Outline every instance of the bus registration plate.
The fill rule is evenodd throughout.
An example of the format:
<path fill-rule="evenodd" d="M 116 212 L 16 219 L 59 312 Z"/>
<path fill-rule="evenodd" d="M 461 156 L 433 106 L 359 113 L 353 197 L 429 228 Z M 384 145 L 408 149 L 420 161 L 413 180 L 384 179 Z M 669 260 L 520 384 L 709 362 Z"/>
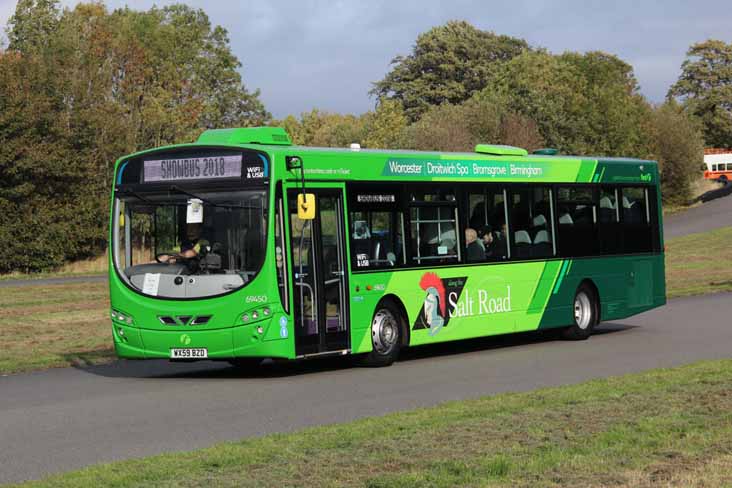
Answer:
<path fill-rule="evenodd" d="M 171 348 L 170 351 L 170 359 L 204 359 L 208 357 L 208 353 L 206 348 Z"/>

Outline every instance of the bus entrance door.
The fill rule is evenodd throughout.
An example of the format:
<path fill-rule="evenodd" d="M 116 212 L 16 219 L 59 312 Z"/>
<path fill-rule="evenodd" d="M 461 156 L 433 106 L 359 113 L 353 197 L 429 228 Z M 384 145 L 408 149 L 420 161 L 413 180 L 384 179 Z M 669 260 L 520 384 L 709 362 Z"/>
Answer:
<path fill-rule="evenodd" d="M 300 220 L 296 209 L 298 191 L 291 190 L 288 194 L 290 221 L 290 253 L 292 257 L 292 276 L 294 287 L 295 348 L 297 356 L 347 351 L 349 347 L 349 336 L 347 318 L 347 294 L 344 244 L 345 240 L 342 189 L 315 189 L 308 187 L 307 192 L 316 196 L 316 212 L 314 220 Z"/>

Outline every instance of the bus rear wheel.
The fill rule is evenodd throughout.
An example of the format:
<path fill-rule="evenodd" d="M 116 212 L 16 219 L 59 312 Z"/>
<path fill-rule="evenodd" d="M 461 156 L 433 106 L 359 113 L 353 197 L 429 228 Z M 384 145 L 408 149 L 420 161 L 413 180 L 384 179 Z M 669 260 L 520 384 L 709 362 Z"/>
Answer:
<path fill-rule="evenodd" d="M 573 303 L 573 324 L 563 331 L 563 337 L 572 340 L 585 340 L 591 335 L 594 328 L 598 321 L 598 302 L 594 291 L 588 284 L 582 284 L 578 289 L 575 295 Z"/>
<path fill-rule="evenodd" d="M 400 351 L 402 339 L 402 320 L 401 315 L 397 308 L 390 302 L 383 302 L 378 306 L 373 318 L 370 330 L 372 339 L 372 351 L 365 356 L 362 360 L 362 365 L 378 367 L 391 365 L 398 357 Z"/>

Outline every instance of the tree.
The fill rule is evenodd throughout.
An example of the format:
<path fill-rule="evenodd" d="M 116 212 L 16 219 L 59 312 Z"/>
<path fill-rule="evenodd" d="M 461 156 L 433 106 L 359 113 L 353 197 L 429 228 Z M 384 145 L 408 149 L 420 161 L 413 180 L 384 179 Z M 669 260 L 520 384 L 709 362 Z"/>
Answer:
<path fill-rule="evenodd" d="M 335 114 L 314 109 L 309 112 L 302 113 L 299 120 L 291 115 L 280 121 L 272 121 L 270 125 L 285 128 L 294 144 L 327 147 L 348 147 L 351 143 L 360 142 L 363 138 L 363 121 L 358 116 Z"/>
<path fill-rule="evenodd" d="M 491 74 L 497 66 L 528 50 L 529 46 L 524 40 L 480 30 L 465 21 L 451 21 L 419 35 L 411 54 L 394 58 L 391 62 L 393 68 L 382 80 L 375 82 L 371 94 L 379 97 L 399 100 L 409 120 L 414 122 L 431 107 L 445 103 L 458 104 L 466 100 L 485 86 Z"/>
<path fill-rule="evenodd" d="M 544 141 L 540 133 L 536 122 L 526 116 L 510 112 L 506 112 L 501 118 L 498 139 L 498 143 L 519 147 L 526 149 L 530 152 L 540 148 L 544 145 Z"/>
<path fill-rule="evenodd" d="M 521 115 L 510 112 L 506 107 L 504 100 L 497 97 L 473 98 L 459 105 L 445 104 L 432 108 L 417 122 L 406 128 L 406 146 L 420 150 L 459 151 L 473 151 L 477 143 L 508 144 L 518 145 L 532 150 L 541 146 L 543 141 L 533 121 Z"/>
<path fill-rule="evenodd" d="M 678 80 L 669 90 L 667 98 L 677 98 L 681 100 L 685 109 L 702 120 L 706 145 L 727 148 L 732 147 L 732 43 L 728 44 L 722 41 L 710 39 L 704 42 L 693 44 L 687 52 L 687 57 L 681 67 L 682 72 Z"/>
<path fill-rule="evenodd" d="M 487 86 L 476 97 L 481 99 L 499 96 L 504 99 L 508 110 L 534 120 L 547 145 L 557 148 L 565 152 L 585 152 L 585 141 L 578 141 L 577 135 L 581 133 L 583 124 L 581 118 L 585 109 L 585 82 L 578 69 L 562 64 L 558 57 L 545 52 L 525 52 L 507 63 L 495 72 Z"/>
<path fill-rule="evenodd" d="M 8 51 L 0 56 L 0 173 L 3 183 L 0 193 L 0 248 L 7 252 L 0 261 L 0 272 L 14 269 L 37 270 L 60 265 L 64 260 L 87 256 L 102 250 L 106 242 L 107 209 L 113 162 L 117 157 L 144 148 L 194 140 L 202 130 L 211 127 L 259 125 L 270 119 L 257 94 L 246 89 L 238 70 L 241 65 L 230 49 L 226 30 L 212 25 L 204 12 L 180 4 L 142 12 L 125 8 L 109 13 L 102 3 L 79 4 L 72 10 L 58 11 L 55 2 L 48 0 L 20 0 L 8 34 L 11 41 Z M 28 236 L 30 244 L 26 247 L 14 245 L 17 236 Z M 39 29 L 33 26 L 37 14 L 42 14 Z"/>
<path fill-rule="evenodd" d="M 645 131 L 650 112 L 650 105 L 639 92 L 639 86 L 631 65 L 613 55 L 598 51 L 593 51 L 582 54 L 569 52 L 559 56 L 560 64 L 577 68 L 584 81 L 585 90 L 584 95 L 586 105 L 583 109 L 583 119 L 585 126 L 581 136 L 585 138 L 588 153 L 594 154 L 624 156 L 648 157 L 648 149 Z"/>
<path fill-rule="evenodd" d="M 658 161 L 661 176 L 662 194 L 665 203 L 678 204 L 687 204 L 691 196 L 691 184 L 695 178 L 699 177 L 699 168 L 703 162 L 704 138 L 698 123 L 672 99 L 653 110 L 649 136 L 653 153 L 653 158 Z"/>
<path fill-rule="evenodd" d="M 400 146 L 402 141 L 404 131 L 407 125 L 407 119 L 399 102 L 395 100 L 385 99 L 380 99 L 375 111 L 366 113 L 362 117 L 364 124 L 364 138 L 363 143 L 366 147 L 383 149 L 388 148 L 396 148 Z"/>
<path fill-rule="evenodd" d="M 64 258 L 88 253 L 99 244 L 100 231 L 106 218 L 87 186 L 88 175 L 93 173 L 93 165 L 84 159 L 78 159 L 70 143 L 71 139 L 68 125 L 58 115 L 61 109 L 60 101 L 49 88 L 51 81 L 45 68 L 39 60 L 11 52 L 0 54 L 0 132 L 0 179 L 3 183 L 0 188 L 0 272 L 19 270 L 25 271 L 52 268 L 63 263 Z"/>
<path fill-rule="evenodd" d="M 498 68 L 485 88 L 475 96 L 480 99 L 499 96 L 506 100 L 507 110 L 534 122 L 546 144 L 566 153 L 646 157 L 648 152 L 644 129 L 651 108 L 637 91 L 637 85 L 630 66 L 613 56 L 596 52 L 583 54 L 569 53 L 558 56 L 542 51 L 523 52 Z"/>
<path fill-rule="evenodd" d="M 19 0 L 14 13 L 9 20 L 6 30 L 9 41 L 9 50 L 28 53 L 43 47 L 49 37 L 57 28 L 60 15 L 58 0 Z"/>

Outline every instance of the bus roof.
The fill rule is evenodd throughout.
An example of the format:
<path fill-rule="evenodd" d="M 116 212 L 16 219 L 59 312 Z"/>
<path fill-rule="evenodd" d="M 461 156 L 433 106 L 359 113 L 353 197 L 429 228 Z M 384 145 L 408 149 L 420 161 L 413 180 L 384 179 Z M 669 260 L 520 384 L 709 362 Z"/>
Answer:
<path fill-rule="evenodd" d="M 483 159 L 488 160 L 507 159 L 520 161 L 524 159 L 529 160 L 555 161 L 562 160 L 600 160 L 604 162 L 637 164 L 648 163 L 656 165 L 656 161 L 626 157 L 589 156 L 560 154 L 554 155 L 528 154 L 524 156 L 487 154 L 476 152 L 457 152 L 425 151 L 401 149 L 376 149 L 364 148 L 358 149 L 293 145 L 288 147 L 253 144 L 245 144 L 240 147 L 285 153 L 327 153 L 357 155 L 361 154 L 368 155 L 388 155 L 411 156 L 418 158 L 443 157 L 462 159 Z"/>

